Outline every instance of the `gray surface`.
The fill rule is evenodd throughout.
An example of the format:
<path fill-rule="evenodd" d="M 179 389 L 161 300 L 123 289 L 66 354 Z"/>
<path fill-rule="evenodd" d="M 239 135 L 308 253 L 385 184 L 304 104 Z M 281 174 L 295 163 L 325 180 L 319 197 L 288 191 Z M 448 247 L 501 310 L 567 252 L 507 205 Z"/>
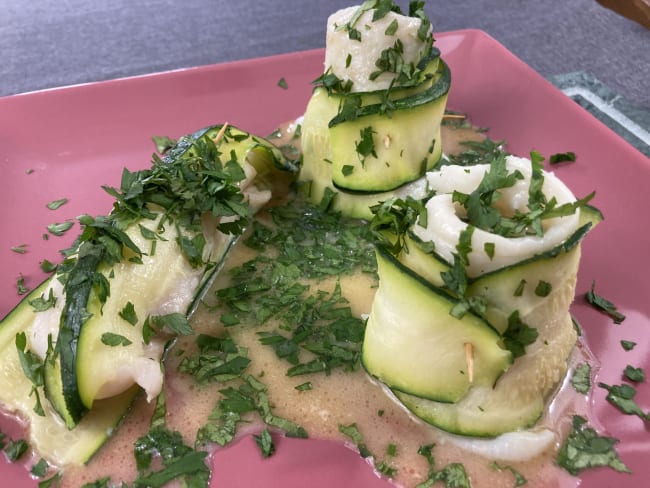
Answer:
<path fill-rule="evenodd" d="M 116 0 L 111 2 L 91 0 L 0 0 L 0 96 L 46 88 L 274 54 L 324 46 L 324 28 L 327 15 L 336 9 L 358 3 L 354 0 L 185 0 Z M 650 109 L 650 31 L 602 7 L 594 0 L 466 0 L 462 2 L 430 1 L 426 4 L 436 31 L 476 28 L 486 31 L 545 77 L 578 71 L 591 73 L 612 89 L 640 108 Z M 408 1 L 397 1 L 405 9 Z"/>

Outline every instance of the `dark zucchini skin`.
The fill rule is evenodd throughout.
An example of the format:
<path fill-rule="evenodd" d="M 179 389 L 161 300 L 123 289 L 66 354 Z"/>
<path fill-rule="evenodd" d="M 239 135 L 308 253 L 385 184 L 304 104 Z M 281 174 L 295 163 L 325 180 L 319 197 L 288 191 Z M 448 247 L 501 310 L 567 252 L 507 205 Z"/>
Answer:
<path fill-rule="evenodd" d="M 45 392 L 52 406 L 65 422 L 68 428 L 74 428 L 83 417 L 87 411 L 79 395 L 76 370 L 77 344 L 80 332 L 83 325 L 88 318 L 87 304 L 93 287 L 93 277 L 101 260 L 101 253 L 97 252 L 97 247 L 88 253 L 83 253 L 84 247 L 82 246 L 79 257 L 74 267 L 70 270 L 65 287 L 65 303 L 61 315 L 58 335 L 55 348 L 46 356 L 44 374 Z"/>
<path fill-rule="evenodd" d="M 432 83 L 429 87 L 410 96 L 391 100 L 391 111 L 404 110 L 412 109 L 419 106 L 429 103 L 440 98 L 448 93 L 451 86 L 451 72 L 447 64 L 442 59 L 438 59 L 438 64 L 437 79 L 432 82 L 428 80 L 423 83 Z M 377 103 L 359 107 L 355 114 L 357 119 L 366 116 L 379 114 L 385 111 L 385 106 L 381 103 Z M 331 128 L 348 120 L 344 115 L 338 114 L 329 123 L 329 127 Z"/>

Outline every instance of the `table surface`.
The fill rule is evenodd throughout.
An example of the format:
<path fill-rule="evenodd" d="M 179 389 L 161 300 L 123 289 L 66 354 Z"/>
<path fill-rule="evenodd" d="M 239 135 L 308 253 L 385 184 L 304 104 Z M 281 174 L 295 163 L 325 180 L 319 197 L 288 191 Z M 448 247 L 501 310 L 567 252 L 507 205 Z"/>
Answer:
<path fill-rule="evenodd" d="M 98 1 L 94 0 L 43 0 L 32 2 L 0 0 L 0 96 L 68 85 L 323 47 L 326 18 L 331 12 L 355 3 L 350 0 L 307 1 L 303 0 L 183 0 Z M 546 78 L 577 71 L 589 73 L 638 108 L 650 110 L 650 30 L 603 7 L 594 0 L 521 0 L 470 0 L 450 2 L 428 0 L 426 8 L 437 32 L 468 28 L 483 29 Z M 404 0 L 398 4 L 408 8 Z"/>

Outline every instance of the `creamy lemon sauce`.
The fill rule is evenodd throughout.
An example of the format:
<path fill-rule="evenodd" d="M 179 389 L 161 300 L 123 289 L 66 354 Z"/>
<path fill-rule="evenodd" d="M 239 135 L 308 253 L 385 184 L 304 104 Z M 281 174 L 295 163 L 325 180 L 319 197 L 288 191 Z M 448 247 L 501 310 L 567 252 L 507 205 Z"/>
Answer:
<path fill-rule="evenodd" d="M 464 451 L 451 442 L 449 436 L 415 419 L 389 397 L 381 387 L 369 379 L 363 370 L 347 373 L 336 370 L 330 375 L 319 374 L 291 377 L 285 375 L 289 364 L 277 358 L 272 348 L 260 344 L 257 333 L 263 330 L 274 330 L 278 324 L 270 323 L 262 327 L 231 326 L 228 331 L 237 344 L 247 347 L 251 361 L 247 371 L 264 381 L 275 414 L 293 421 L 305 428 L 311 438 L 349 442 L 339 431 L 339 426 L 356 423 L 368 448 L 376 457 L 396 470 L 395 486 L 413 487 L 426 479 L 429 467 L 425 458 L 417 452 L 421 446 L 436 443 L 433 453 L 437 470 L 450 463 L 463 463 L 474 487 L 515 487 L 514 475 L 508 470 L 496 470 L 489 459 Z M 176 371 L 182 356 L 175 351 L 190 353 L 196 349 L 193 337 L 180 339 L 166 360 L 167 423 L 170 429 L 180 431 L 189 445 L 193 445 L 197 431 L 205 422 L 219 398 L 220 384 L 198 387 L 193 378 Z M 147 432 L 153 406 L 140 399 L 117 432 L 86 467 L 66 469 L 62 486 L 76 487 L 109 475 L 114 480 L 131 481 L 136 476 L 132 443 Z M 586 414 L 586 400 L 569 386 L 561 386 L 538 426 L 549 427 L 556 435 L 557 442 L 545 453 L 532 460 L 524 462 L 499 462 L 499 466 L 510 466 L 527 478 L 529 487 L 577 486 L 578 482 L 554 464 L 555 449 L 570 427 L 571 413 Z M 355 275 L 342 277 L 340 281 L 342 294 L 349 300 L 355 316 L 368 313 L 377 284 L 374 277 L 362 272 Z M 219 335 L 225 331 L 219 319 L 221 312 L 200 307 L 193 318 L 193 326 L 198 333 Z M 233 252 L 214 287 L 227 286 L 228 269 L 255 256 L 254 251 L 240 244 Z M 483 137 L 470 129 L 444 129 L 445 152 L 458 152 L 458 141 Z M 313 290 L 332 291 L 335 279 L 311 284 Z M 261 423 L 253 423 L 239 430 L 241 435 L 257 431 L 263 427 Z M 584 362 L 588 358 L 579 346 L 574 353 L 572 363 Z M 309 380 L 313 386 L 311 390 L 299 391 L 294 387 Z M 396 456 L 386 455 L 389 444 L 396 446 Z M 219 479 L 218 468 L 213 471 L 212 478 Z"/>

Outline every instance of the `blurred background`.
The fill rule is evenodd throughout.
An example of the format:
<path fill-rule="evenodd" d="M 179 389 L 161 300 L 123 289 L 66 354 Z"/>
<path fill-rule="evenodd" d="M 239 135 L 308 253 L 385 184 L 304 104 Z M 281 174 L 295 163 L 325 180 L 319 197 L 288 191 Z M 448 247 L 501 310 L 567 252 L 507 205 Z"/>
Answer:
<path fill-rule="evenodd" d="M 322 47 L 327 16 L 336 10 L 356 3 L 348 0 L 139 0 L 90 1 L 86 0 L 0 0 L 0 96 L 61 86 Z M 467 0 L 460 2 L 429 0 L 425 7 L 437 32 L 469 28 L 483 29 L 546 78 L 580 72 L 594 77 L 635 107 L 650 111 L 650 29 L 603 6 L 595 0 Z M 398 0 L 398 4 L 407 10 L 408 2 Z M 631 0 L 627 3 L 642 3 L 647 0 Z"/>

